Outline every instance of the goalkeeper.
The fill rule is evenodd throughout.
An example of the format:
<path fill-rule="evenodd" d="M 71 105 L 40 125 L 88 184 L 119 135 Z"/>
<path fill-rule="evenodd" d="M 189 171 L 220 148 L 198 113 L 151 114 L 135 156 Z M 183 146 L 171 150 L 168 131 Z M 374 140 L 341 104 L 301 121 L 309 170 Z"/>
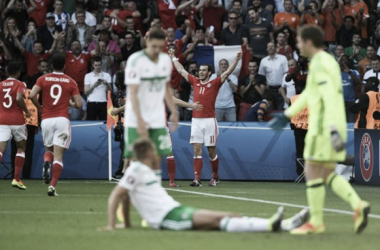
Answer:
<path fill-rule="evenodd" d="M 290 118 L 302 111 L 307 106 L 309 110 L 309 126 L 305 141 L 304 158 L 306 162 L 305 172 L 306 176 L 307 198 L 310 209 L 310 221 L 302 226 L 291 231 L 291 234 L 310 234 L 323 233 L 325 229 L 323 217 L 323 211 L 325 196 L 325 183 L 329 186 L 339 197 L 348 203 L 355 212 L 354 217 L 354 232 L 361 233 L 367 225 L 367 219 L 370 209 L 369 203 L 360 199 L 352 187 L 343 177 L 336 175 L 334 170 L 337 162 L 344 161 L 346 156 L 345 146 L 346 138 L 346 121 L 340 69 L 338 64 L 332 56 L 323 51 L 323 33 L 317 26 L 307 25 L 298 30 L 297 45 L 302 55 L 311 59 L 307 81 L 306 88 L 295 103 L 281 115 L 275 115 L 269 124 L 274 130 L 279 130 L 286 126 Z"/>

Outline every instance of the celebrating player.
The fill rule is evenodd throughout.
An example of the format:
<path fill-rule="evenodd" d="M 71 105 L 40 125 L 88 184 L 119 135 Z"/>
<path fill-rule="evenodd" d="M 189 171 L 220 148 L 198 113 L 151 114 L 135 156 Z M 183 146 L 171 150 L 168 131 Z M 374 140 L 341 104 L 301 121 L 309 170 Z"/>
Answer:
<path fill-rule="evenodd" d="M 14 178 L 12 182 L 12 186 L 25 191 L 26 187 L 21 180 L 20 177 L 23 167 L 25 159 L 25 152 L 27 133 L 23 111 L 25 112 L 27 118 L 31 116 L 31 115 L 24 102 L 24 94 L 26 90 L 26 84 L 17 80 L 20 76 L 21 72 L 21 63 L 11 61 L 7 67 L 7 71 L 9 76 L 6 80 L 0 82 L 0 156 L 0 163 L 6 148 L 9 140 L 13 137 L 16 142 L 17 150 L 15 161 L 15 165 Z"/>
<path fill-rule="evenodd" d="M 79 109 L 82 108 L 82 100 L 76 82 L 68 76 L 63 73 L 65 66 L 65 57 L 61 55 L 57 55 L 52 58 L 51 64 L 53 69 L 53 73 L 47 74 L 39 78 L 31 91 L 30 98 L 41 114 L 41 124 L 43 140 L 46 151 L 44 155 L 43 176 L 46 183 L 48 183 L 50 177 L 49 175 L 51 162 L 53 162 L 52 171 L 52 177 L 47 194 L 50 196 L 59 196 L 56 192 L 56 185 L 61 174 L 63 166 L 63 153 L 69 148 L 71 140 L 71 128 L 69 118 L 69 106 Z M 42 106 L 38 103 L 37 95 L 41 92 L 42 96 Z"/>
<path fill-rule="evenodd" d="M 355 212 L 354 219 L 354 231 L 358 233 L 362 232 L 367 224 L 367 218 L 370 211 L 370 206 L 368 202 L 361 200 L 350 184 L 341 176 L 335 174 L 334 170 L 337 162 L 344 161 L 346 156 L 345 146 L 346 138 L 346 121 L 341 78 L 340 67 L 333 57 L 327 53 L 323 51 L 323 33 L 317 26 L 307 25 L 298 30 L 297 45 L 302 55 L 311 58 L 306 88 L 295 103 L 281 115 L 276 115 L 269 125 L 274 129 L 278 130 L 282 129 L 287 123 L 290 117 L 294 116 L 308 106 L 309 112 L 309 126 L 305 141 L 304 158 L 306 161 L 305 175 L 306 174 L 307 197 L 310 208 L 311 217 L 309 222 L 298 228 L 291 231 L 292 234 L 312 234 L 323 233 L 325 229 L 323 217 L 323 211 L 325 195 L 325 183 L 341 198 L 348 203 Z"/>
<path fill-rule="evenodd" d="M 131 164 L 117 186 L 113 190 L 108 201 L 108 226 L 101 230 L 111 230 L 115 229 L 115 220 L 118 204 L 122 200 L 122 212 L 120 218 L 125 221 L 123 225 L 117 225 L 118 228 L 127 228 L 131 227 L 129 214 L 130 208 L 130 200 L 142 218 L 146 220 L 150 226 L 155 229 L 186 230 L 192 229 L 197 230 L 221 230 L 229 232 L 267 232 L 283 230 L 290 230 L 302 224 L 308 217 L 308 211 L 306 208 L 291 218 L 286 220 L 282 220 L 284 208 L 280 207 L 277 212 L 270 219 L 266 219 L 251 217 L 244 217 L 232 212 L 223 212 L 207 210 L 202 210 L 187 206 L 183 206 L 172 198 L 160 184 L 160 180 L 151 168 L 156 158 L 156 152 L 154 144 L 148 139 L 140 139 L 134 142 L 133 150 L 136 161 Z"/>
<path fill-rule="evenodd" d="M 127 93 L 127 101 L 125 109 L 125 157 L 129 158 L 133 156 L 133 142 L 140 137 L 150 137 L 157 147 L 158 153 L 157 159 L 154 168 L 157 174 L 161 176 L 161 171 L 160 164 L 163 155 L 168 155 L 171 151 L 171 145 L 170 138 L 166 130 L 165 102 L 172 113 L 169 119 L 172 123 L 172 129 L 175 130 L 178 122 L 178 113 L 174 103 L 169 84 L 172 68 L 172 64 L 170 58 L 167 54 L 162 52 L 165 46 L 166 35 L 162 30 L 156 29 L 152 29 L 149 36 L 146 49 L 135 53 L 129 57 L 125 71 L 125 82 L 128 88 Z"/>
<path fill-rule="evenodd" d="M 219 89 L 228 77 L 234 70 L 242 56 L 241 52 L 237 53 L 236 58 L 234 61 L 225 72 L 215 79 L 210 81 L 210 77 L 212 73 L 212 67 L 209 65 L 200 65 L 199 74 L 199 78 L 196 77 L 189 74 L 179 62 L 172 50 L 169 53 L 177 71 L 193 86 L 194 102 L 198 102 L 203 105 L 203 111 L 193 111 L 190 142 L 193 146 L 194 152 L 194 157 L 193 166 L 195 178 L 189 186 L 197 187 L 202 186 L 200 179 L 201 179 L 202 161 L 202 150 L 203 144 L 207 147 L 210 159 L 210 163 L 212 167 L 212 177 L 209 183 L 209 186 L 216 186 L 219 181 L 218 173 L 219 163 L 219 159 L 216 153 L 216 146 L 218 135 L 218 126 L 215 117 L 215 102 Z"/>

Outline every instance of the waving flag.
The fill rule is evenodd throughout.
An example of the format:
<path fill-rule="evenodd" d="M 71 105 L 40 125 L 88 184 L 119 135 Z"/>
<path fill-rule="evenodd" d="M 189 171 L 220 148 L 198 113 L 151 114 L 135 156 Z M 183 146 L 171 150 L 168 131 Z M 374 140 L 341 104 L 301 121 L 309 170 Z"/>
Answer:
<path fill-rule="evenodd" d="M 107 91 L 107 131 L 110 130 L 117 120 L 116 116 L 112 116 L 111 113 L 111 112 L 113 109 L 113 105 L 111 96 L 111 92 L 109 91 Z"/>
<path fill-rule="evenodd" d="M 242 50 L 243 56 L 242 60 L 238 64 L 233 73 L 238 79 L 247 74 L 248 74 L 248 63 L 251 58 L 251 54 L 247 51 L 246 46 L 196 46 L 194 53 L 193 60 L 199 64 L 197 65 L 204 64 L 208 64 L 212 65 L 215 72 L 219 71 L 219 62 L 222 58 L 228 60 L 229 64 L 233 62 L 236 57 L 236 54 Z"/>

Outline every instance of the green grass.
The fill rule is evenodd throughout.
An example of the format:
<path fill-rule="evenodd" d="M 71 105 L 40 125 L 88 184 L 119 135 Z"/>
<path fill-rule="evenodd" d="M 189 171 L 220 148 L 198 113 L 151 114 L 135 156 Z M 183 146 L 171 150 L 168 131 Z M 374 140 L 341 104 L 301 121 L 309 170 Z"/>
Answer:
<path fill-rule="evenodd" d="M 24 191 L 11 188 L 10 180 L 0 180 L 0 250 L 17 249 L 47 249 L 51 250 L 68 249 L 121 249 L 136 250 L 207 249 L 308 249 L 378 249 L 380 242 L 380 219 L 372 218 L 368 227 L 362 235 L 354 235 L 352 217 L 348 215 L 326 212 L 325 216 L 327 232 L 323 235 L 301 236 L 292 236 L 286 233 L 255 233 L 231 234 L 223 232 L 201 232 L 189 231 L 183 232 L 161 231 L 140 228 L 141 219 L 136 211 L 132 209 L 132 220 L 133 228 L 114 232 L 97 232 L 96 227 L 106 226 L 106 203 L 109 194 L 114 185 L 104 181 L 61 181 L 58 186 L 59 197 L 50 197 L 46 196 L 47 186 L 40 181 L 31 180 L 25 181 L 28 189 Z M 178 182 L 184 187 L 180 190 L 186 190 L 239 197 L 289 203 L 299 205 L 306 205 L 305 190 L 304 185 L 291 183 L 223 182 L 216 188 L 209 187 L 193 188 L 188 187 L 188 182 Z M 169 191 L 174 198 L 184 204 L 201 208 L 240 212 L 249 216 L 268 217 L 276 211 L 277 205 L 267 204 L 250 201 L 242 201 L 223 198 L 208 197 L 202 195 Z M 380 215 L 380 209 L 379 188 L 356 186 L 356 189 L 363 198 L 371 202 L 372 206 L 372 214 Z M 349 206 L 328 191 L 325 207 L 343 210 L 349 210 Z M 286 215 L 291 215 L 300 209 L 286 207 Z"/>

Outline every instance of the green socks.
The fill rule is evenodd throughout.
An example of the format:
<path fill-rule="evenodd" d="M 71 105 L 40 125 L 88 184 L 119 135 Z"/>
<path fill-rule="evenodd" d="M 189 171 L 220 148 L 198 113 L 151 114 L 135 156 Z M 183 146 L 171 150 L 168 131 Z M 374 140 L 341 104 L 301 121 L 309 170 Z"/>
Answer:
<path fill-rule="evenodd" d="M 315 226 L 319 226 L 324 223 L 323 222 L 323 210 L 326 190 L 325 189 L 324 182 L 322 178 L 318 178 L 318 179 L 311 180 L 306 183 L 307 188 L 306 195 L 307 193 L 307 198 L 310 209 L 310 222 Z"/>
<path fill-rule="evenodd" d="M 352 211 L 356 209 L 361 199 L 359 197 L 349 182 L 341 176 L 334 174 L 336 173 L 331 173 L 327 179 L 327 184 L 328 184 L 335 194 L 345 201 L 351 205 Z"/>

